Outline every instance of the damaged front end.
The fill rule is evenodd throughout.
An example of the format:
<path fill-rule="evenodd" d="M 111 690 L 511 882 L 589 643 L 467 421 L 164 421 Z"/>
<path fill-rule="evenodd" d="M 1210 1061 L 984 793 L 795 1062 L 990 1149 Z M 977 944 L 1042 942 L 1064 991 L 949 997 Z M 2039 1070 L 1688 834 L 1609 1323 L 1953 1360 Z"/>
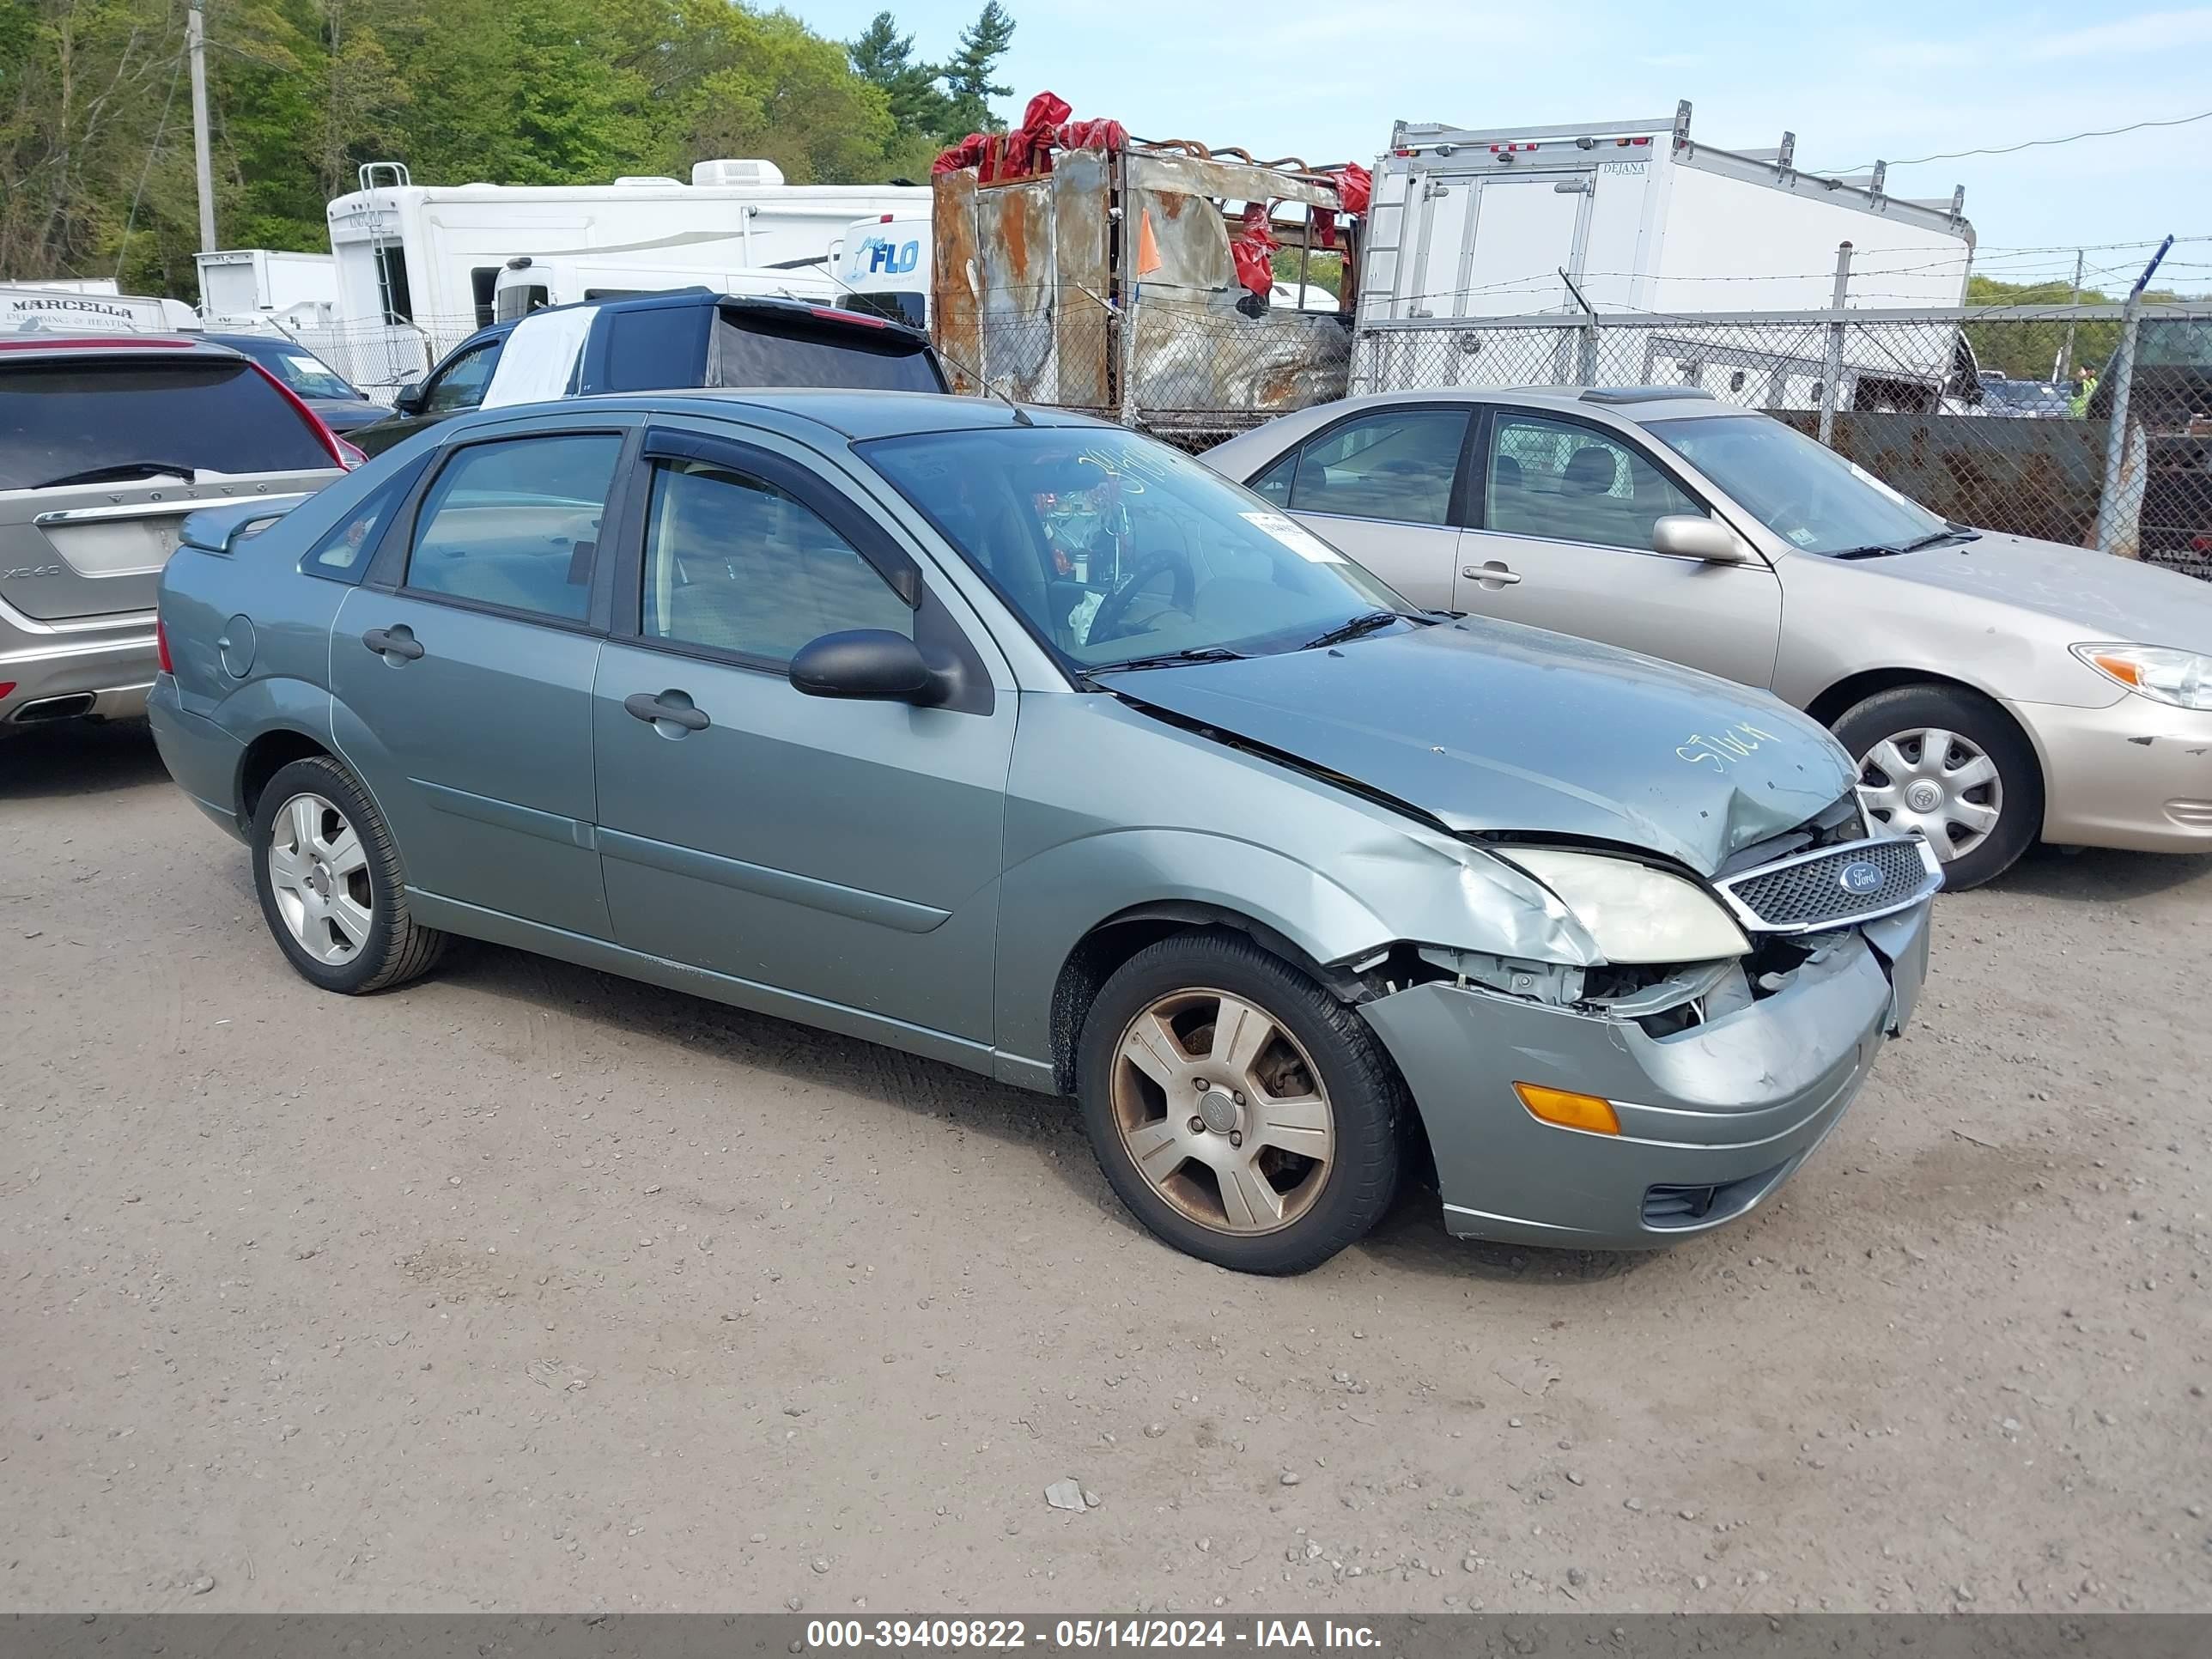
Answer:
<path fill-rule="evenodd" d="M 1776 1190 L 1840 1118 L 1885 1037 L 1902 1033 L 1925 974 L 1929 900 L 1942 881 L 1933 853 L 1915 837 L 1872 837 L 1848 795 L 1795 829 L 1741 849 L 1708 879 L 1680 869 L 1649 872 L 1683 887 L 1684 922 L 1654 929 L 1644 917 L 1603 915 L 1589 895 L 1629 890 L 1620 884 L 1577 892 L 1581 861 L 1619 855 L 1483 842 L 1484 850 L 1545 884 L 1599 948 L 1595 960 L 1565 961 L 1429 944 L 1401 945 L 1358 964 L 1370 994 L 1360 1009 L 1396 1059 L 1422 1113 L 1451 1231 L 1497 1239 L 1608 1249 L 1653 1248 L 1740 1216 Z M 1686 959 L 1625 960 L 1675 936 L 1731 945 Z M 1575 1103 L 1564 1115 L 1545 1103 Z"/>

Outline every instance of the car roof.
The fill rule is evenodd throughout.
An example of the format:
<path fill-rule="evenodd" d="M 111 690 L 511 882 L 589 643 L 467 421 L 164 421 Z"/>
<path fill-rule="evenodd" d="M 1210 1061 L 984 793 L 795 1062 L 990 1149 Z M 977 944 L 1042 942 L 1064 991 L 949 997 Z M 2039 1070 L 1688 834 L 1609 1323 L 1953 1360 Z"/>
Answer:
<path fill-rule="evenodd" d="M 641 409 L 653 412 L 741 418 L 756 413 L 795 417 L 854 441 L 943 432 L 1000 428 L 1013 423 L 1012 405 L 997 399 L 939 392 L 836 388 L 769 387 L 678 390 L 647 393 L 608 394 L 490 408 L 459 419 L 471 426 L 536 414 L 570 416 L 591 407 Z M 1111 424 L 1076 411 L 1033 405 L 1020 405 L 1030 424 L 1039 427 L 1104 426 Z"/>
<path fill-rule="evenodd" d="M 114 356 L 119 353 L 167 356 L 181 353 L 243 359 L 244 355 L 226 344 L 201 337 L 126 332 L 73 336 L 48 335 L 36 331 L 0 337 L 0 352 L 7 353 L 10 360 L 83 355 Z"/>

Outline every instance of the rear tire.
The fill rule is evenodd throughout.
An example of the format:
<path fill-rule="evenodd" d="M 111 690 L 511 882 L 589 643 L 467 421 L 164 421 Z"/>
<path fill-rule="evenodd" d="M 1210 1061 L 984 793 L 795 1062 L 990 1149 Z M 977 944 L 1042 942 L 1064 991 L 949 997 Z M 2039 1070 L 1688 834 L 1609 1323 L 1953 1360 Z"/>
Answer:
<path fill-rule="evenodd" d="M 2014 722 L 1990 699 L 1962 688 L 1920 684 L 1887 690 L 1858 702 L 1834 722 L 1833 732 L 1860 764 L 1859 793 L 1875 830 L 1917 829 L 1937 851 L 1948 888 L 1961 890 L 1984 884 L 2010 867 L 2039 836 L 2044 811 L 2043 781 L 2033 749 Z"/>
<path fill-rule="evenodd" d="M 276 771 L 261 792 L 254 818 L 252 845 L 254 885 L 270 931 L 295 970 L 320 988 L 344 994 L 365 994 L 398 986 L 428 971 L 444 952 L 448 935 L 411 921 L 398 850 L 374 802 L 343 764 L 325 756 L 291 762 Z"/>
<path fill-rule="evenodd" d="M 1086 1129 L 1107 1182 L 1146 1227 L 1181 1250 L 1231 1270 L 1291 1275 L 1313 1268 L 1367 1234 L 1391 1206 L 1400 1176 L 1399 1119 L 1410 1109 L 1401 1080 L 1377 1039 L 1357 1014 L 1304 975 L 1239 934 L 1194 933 L 1160 941 L 1140 951 L 1109 978 L 1087 1012 L 1078 1047 L 1078 1096 Z"/>

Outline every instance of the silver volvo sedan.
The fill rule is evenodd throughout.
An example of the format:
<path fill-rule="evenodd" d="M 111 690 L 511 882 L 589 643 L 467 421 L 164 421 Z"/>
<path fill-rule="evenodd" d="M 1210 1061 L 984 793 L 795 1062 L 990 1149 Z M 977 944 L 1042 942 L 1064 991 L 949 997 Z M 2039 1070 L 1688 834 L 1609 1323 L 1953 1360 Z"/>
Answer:
<path fill-rule="evenodd" d="M 1789 426 L 1690 387 L 1447 391 L 1354 399 L 1288 416 L 1218 447 L 1205 459 L 1346 551 L 1416 603 L 1518 621 L 1648 653 L 1771 690 L 1833 729 L 1860 764 L 1863 800 L 1879 827 L 1923 834 L 1957 889 L 1990 880 L 2036 842 L 2185 853 L 2212 851 L 2212 583 L 2087 550 L 1948 523 Z"/>
<path fill-rule="evenodd" d="M 1867 828 L 1847 757 L 1820 726 L 1759 690 L 1513 624 L 1424 614 L 1273 507 L 1163 445 L 1073 416 L 939 396 L 793 392 L 665 394 L 489 410 L 422 434 L 280 518 L 247 506 L 196 514 L 160 588 L 163 665 L 149 710 L 170 772 L 212 820 L 246 843 L 270 933 L 299 974 L 333 993 L 374 993 L 423 974 L 453 935 L 519 947 L 893 1046 L 1077 1101 L 1107 1181 L 1157 1235 L 1215 1264 L 1266 1273 L 1310 1268 L 1367 1231 L 1407 1171 L 1433 1177 L 1453 1232 L 1545 1244 L 1649 1249 L 1719 1225 L 1761 1203 L 1835 1127 L 1922 983 L 1937 861 L 1922 838 Z"/>

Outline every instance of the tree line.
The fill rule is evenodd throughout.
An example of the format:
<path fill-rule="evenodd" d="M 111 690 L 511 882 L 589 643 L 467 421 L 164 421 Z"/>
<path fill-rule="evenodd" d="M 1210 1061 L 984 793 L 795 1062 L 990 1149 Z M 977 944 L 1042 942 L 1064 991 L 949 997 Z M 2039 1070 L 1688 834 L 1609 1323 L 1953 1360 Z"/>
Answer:
<path fill-rule="evenodd" d="M 355 186 L 358 165 L 372 159 L 405 161 L 417 183 L 586 184 L 640 173 L 687 178 L 692 161 L 711 156 L 763 156 L 797 184 L 923 180 L 938 149 L 968 132 L 996 126 L 988 101 L 1010 91 L 993 78 L 1016 25 L 997 0 L 988 0 L 942 62 L 925 60 L 888 11 L 850 44 L 824 38 L 787 12 L 723 0 L 206 0 L 207 70 L 221 244 L 327 252 L 326 202 Z M 197 225 L 183 0 L 0 0 L 0 278 L 116 277 L 125 290 L 197 299 Z"/>

